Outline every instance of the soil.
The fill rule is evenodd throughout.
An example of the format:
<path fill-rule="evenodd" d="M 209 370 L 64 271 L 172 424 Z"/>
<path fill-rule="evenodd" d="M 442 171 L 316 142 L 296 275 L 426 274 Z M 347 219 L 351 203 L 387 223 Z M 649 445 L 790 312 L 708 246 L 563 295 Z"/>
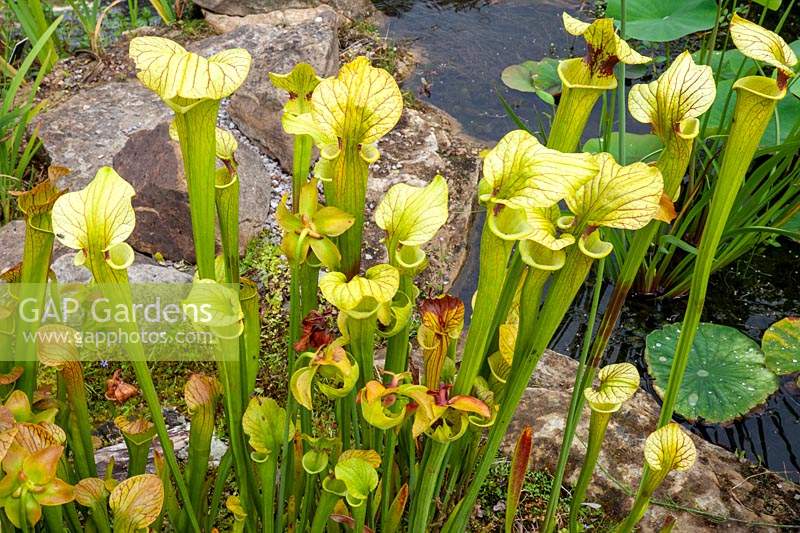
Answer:
<path fill-rule="evenodd" d="M 206 23 L 190 25 L 191 30 L 186 30 L 187 26 L 165 27 L 144 27 L 123 33 L 123 38 L 106 47 L 102 54 L 97 55 L 87 50 L 81 50 L 59 61 L 54 68 L 44 79 L 37 97 L 38 100 L 47 100 L 50 107 L 87 88 L 110 81 L 122 81 L 136 76 L 134 65 L 128 56 L 128 44 L 133 37 L 146 35 L 164 37 L 175 41 L 182 45 L 215 34 Z"/>

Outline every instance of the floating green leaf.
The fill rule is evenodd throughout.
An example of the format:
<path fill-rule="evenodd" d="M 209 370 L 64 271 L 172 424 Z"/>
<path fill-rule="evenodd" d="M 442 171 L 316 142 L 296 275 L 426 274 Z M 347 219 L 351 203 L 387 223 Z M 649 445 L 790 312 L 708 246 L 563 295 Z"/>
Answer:
<path fill-rule="evenodd" d="M 711 52 L 711 56 L 708 63 L 712 68 L 718 81 L 735 79 L 756 73 L 757 66 L 754 60 L 746 57 L 736 48 L 725 50 L 715 50 Z M 693 59 L 699 64 L 702 53 L 698 51 L 692 54 Z"/>
<path fill-rule="evenodd" d="M 778 388 L 778 381 L 774 374 L 766 368 L 764 356 L 755 342 L 734 328 L 701 322 L 692 348 L 676 405 L 676 411 L 691 421 L 700 418 L 710 422 L 725 422 L 745 414 L 763 401 Z M 667 383 L 680 330 L 682 324 L 672 324 L 647 335 L 645 356 L 649 371 L 654 378 L 656 391 L 661 395 Z"/>
<path fill-rule="evenodd" d="M 779 9 L 782 3 L 782 0 L 754 0 L 754 2 L 760 5 L 764 6 L 768 9 L 775 10 Z"/>
<path fill-rule="evenodd" d="M 626 5 L 626 18 L 625 37 L 657 42 L 665 42 L 674 40 L 696 32 L 713 28 L 716 18 L 716 2 L 712 0 L 687 0 L 683 1 L 645 0 L 627 0 Z M 609 0 L 606 9 L 606 16 L 621 20 L 621 0 Z"/>
<path fill-rule="evenodd" d="M 787 317 L 771 325 L 762 338 L 762 350 L 765 355 L 767 367 L 778 375 L 786 374 L 800 371 L 800 317 Z"/>
<path fill-rule="evenodd" d="M 511 89 L 523 92 L 533 92 L 541 99 L 547 103 L 554 104 L 553 96 L 561 93 L 561 82 L 557 72 L 558 61 L 551 58 L 545 58 L 539 61 L 526 61 L 520 64 L 508 66 L 502 71 L 501 78 L 504 84 Z"/>
<path fill-rule="evenodd" d="M 626 151 L 624 165 L 640 161 L 645 162 L 653 162 L 657 160 L 660 153 L 663 148 L 663 144 L 657 136 L 652 134 L 635 134 L 626 132 L 625 137 L 625 145 Z M 612 132 L 610 136 L 609 145 L 604 147 L 601 138 L 593 138 L 588 140 L 582 147 L 582 151 L 592 153 L 609 152 L 618 160 L 619 144 L 619 132 Z"/>

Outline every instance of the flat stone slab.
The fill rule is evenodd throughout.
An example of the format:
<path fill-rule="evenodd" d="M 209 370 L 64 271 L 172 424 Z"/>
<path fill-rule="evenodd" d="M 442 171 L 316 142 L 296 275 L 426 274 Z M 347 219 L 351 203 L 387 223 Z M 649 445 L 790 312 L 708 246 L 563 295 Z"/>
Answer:
<path fill-rule="evenodd" d="M 323 7 L 331 6 L 337 13 L 351 19 L 363 17 L 375 10 L 370 0 L 198 0 L 194 3 L 207 11 L 222 15 L 235 16 L 250 16 L 260 14 L 266 14 L 287 9 Z"/>
<path fill-rule="evenodd" d="M 330 11 L 329 6 L 324 5 L 316 7 L 289 8 L 266 12 L 239 16 L 222 14 L 204 10 L 204 18 L 211 28 L 218 33 L 223 34 L 234 30 L 242 26 L 252 25 L 291 26 L 310 23 L 321 23 Z M 337 12 L 337 16 L 341 14 Z"/>
<path fill-rule="evenodd" d="M 138 191 L 132 202 L 137 214 L 137 224 L 129 242 L 138 251 L 148 254 L 160 253 L 169 260 L 195 262 L 186 182 L 179 145 L 168 137 L 168 126 L 173 113 L 158 97 L 134 80 L 98 85 L 75 95 L 41 115 L 38 123 L 44 147 L 55 164 L 69 168 L 74 171 L 60 180 L 59 185 L 74 191 L 86 186 L 101 166 L 111 166 Z M 269 209 L 272 175 L 279 170 L 273 165 L 265 165 L 259 153 L 245 143 L 241 143 L 238 152 L 240 191 L 240 250 L 244 250 L 248 241 L 265 227 Z"/>
<path fill-rule="evenodd" d="M 248 17 L 228 20 L 225 29 L 231 28 L 230 32 L 197 41 L 187 48 L 206 56 L 230 48 L 239 47 L 248 50 L 253 59 L 249 75 L 244 83 L 232 97 L 228 111 L 231 118 L 243 134 L 255 142 L 268 155 L 278 160 L 282 167 L 288 171 L 292 168 L 293 138 L 284 133 L 281 123 L 282 108 L 288 98 L 288 94 L 273 87 L 268 72 L 287 73 L 297 64 L 303 62 L 310 64 L 321 77 L 336 74 L 339 66 L 339 54 L 336 13 L 326 5 L 311 9 L 295 10 L 292 16 L 279 23 L 273 20 L 262 23 L 248 24 Z"/>
<path fill-rule="evenodd" d="M 777 523 L 788 515 L 797 517 L 800 506 L 800 487 L 773 473 L 740 460 L 732 453 L 692 434 L 699 460 L 688 472 L 672 472 L 655 494 L 655 499 L 672 500 L 678 505 L 699 510 L 723 519 L 719 523 L 693 513 L 651 505 L 641 524 L 641 532 L 659 531 L 667 515 L 674 515 L 679 519 L 674 530 L 682 532 L 728 531 L 732 532 L 779 531 L 775 528 L 750 526 L 748 522 Z M 640 478 L 645 438 L 656 429 L 659 415 L 659 403 L 645 391 L 641 390 L 611 418 L 604 444 L 586 502 L 600 504 L 606 513 L 622 519 L 633 502 L 619 487 L 615 481 L 636 489 Z M 506 437 L 505 452 L 511 453 L 516 439 L 525 425 L 532 425 L 534 438 L 532 468 L 553 471 L 556 464 L 577 365 L 575 360 L 548 350 L 542 358 L 528 388 L 525 393 Z M 571 450 L 565 481 L 570 484 L 576 483 L 588 438 L 589 409 L 586 407 Z"/>
<path fill-rule="evenodd" d="M 120 82 L 111 82 L 87 89 L 39 115 L 35 122 L 45 149 L 55 164 L 70 168 L 74 173 L 62 180 L 61 184 L 75 190 L 82 188 L 90 181 L 101 166 L 112 166 L 114 157 L 125 145 L 131 135 L 137 131 L 152 129 L 162 122 L 171 120 L 172 112 L 156 95 L 135 80 Z"/>
<path fill-rule="evenodd" d="M 113 459 L 113 467 L 112 476 L 119 481 L 127 478 L 127 469 L 130 458 L 127 447 L 118 430 L 113 424 L 109 423 L 113 430 L 118 436 L 119 442 L 95 450 L 94 456 L 99 476 L 104 477 L 107 472 L 109 464 Z M 188 451 L 190 432 L 190 422 L 178 412 L 172 409 L 163 409 L 163 413 L 168 426 L 168 434 L 174 451 L 178 460 L 184 461 L 188 459 Z M 226 443 L 219 439 L 216 435 L 212 435 L 209 459 L 209 465 L 216 468 L 228 447 Z M 151 448 L 149 452 L 146 468 L 147 472 L 155 473 L 154 456 L 154 449 L 164 454 L 158 438 L 153 438 Z M 176 425 L 171 425 L 172 421 Z"/>

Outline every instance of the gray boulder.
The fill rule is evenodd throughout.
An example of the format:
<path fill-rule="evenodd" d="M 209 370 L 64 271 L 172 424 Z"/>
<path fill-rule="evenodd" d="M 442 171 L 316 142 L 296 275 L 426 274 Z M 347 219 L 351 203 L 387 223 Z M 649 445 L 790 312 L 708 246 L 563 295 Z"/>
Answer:
<path fill-rule="evenodd" d="M 128 269 L 129 282 L 141 284 L 162 283 L 192 283 L 192 275 L 188 272 L 182 271 L 168 265 L 161 265 L 144 255 L 136 253 L 134 262 Z M 91 274 L 87 268 L 74 265 L 74 253 L 64 253 L 53 261 L 51 268 L 60 283 L 85 283 L 91 281 Z"/>
<path fill-rule="evenodd" d="M 122 82 L 112 82 L 93 87 L 75 95 L 38 116 L 34 126 L 39 126 L 39 135 L 48 154 L 54 164 L 64 166 L 72 170 L 72 174 L 62 178 L 60 185 L 75 190 L 82 188 L 93 178 L 97 170 L 103 166 L 112 165 L 114 157 L 125 145 L 129 136 L 137 131 L 150 129 L 171 118 L 172 112 L 156 95 L 134 80 Z"/>
<path fill-rule="evenodd" d="M 170 141 L 167 131 L 173 113 L 157 96 L 136 81 L 106 83 L 86 90 L 43 113 L 37 122 L 44 145 L 53 163 L 72 169 L 72 173 L 60 179 L 59 185 L 74 191 L 86 186 L 101 166 L 112 166 L 138 191 L 133 203 L 137 213 L 137 225 L 129 243 L 138 251 L 149 254 L 160 253 L 172 260 L 195 261 L 183 164 L 177 143 Z M 240 239 L 242 251 L 250 239 L 264 228 L 268 214 L 272 175 L 278 170 L 266 168 L 259 153 L 245 143 L 241 143 L 237 156 L 240 163 Z"/>
<path fill-rule="evenodd" d="M 19 264 L 23 260 L 24 245 L 26 226 L 24 220 L 18 219 L 10 222 L 0 228 L 0 274 Z M 54 240 L 53 253 L 53 260 L 68 252 L 69 249 L 61 245 L 58 240 Z"/>
<path fill-rule="evenodd" d="M 14 220 L 0 228 L 0 273 L 4 272 L 17 265 L 22 260 L 25 234 L 25 222 L 22 220 Z"/>
<path fill-rule="evenodd" d="M 695 509 L 717 519 L 712 521 L 698 514 L 652 504 L 640 526 L 643 532 L 659 531 L 667 515 L 675 515 L 678 520 L 674 531 L 688 532 L 713 531 L 747 532 L 756 530 L 747 522 L 779 523 L 781 514 L 787 515 L 800 499 L 800 487 L 775 474 L 742 461 L 726 450 L 693 435 L 698 457 L 696 464 L 687 472 L 672 472 L 656 493 L 655 499 L 674 501 L 677 505 Z M 629 510 L 632 500 L 620 489 L 619 483 L 636 488 L 640 479 L 645 438 L 657 427 L 659 404 L 652 396 L 641 390 L 612 417 L 586 502 L 602 505 L 604 512 L 621 519 Z M 532 468 L 554 471 L 570 399 L 577 362 L 569 357 L 547 351 L 543 356 L 528 388 L 525 392 L 506 436 L 505 451 L 511 453 L 516 439 L 525 425 L 532 425 L 534 438 Z M 577 480 L 588 437 L 589 410 L 587 406 L 571 450 L 565 481 L 573 485 Z M 757 531 L 771 531 L 768 526 Z"/>
<path fill-rule="evenodd" d="M 195 258 L 186 180 L 179 145 L 169 139 L 168 131 L 169 123 L 165 121 L 152 129 L 139 131 L 131 135 L 124 147 L 114 156 L 113 167 L 138 191 L 133 203 L 136 214 L 136 228 L 129 241 L 136 250 L 149 254 L 161 253 L 165 258 L 193 262 Z M 259 155 L 246 144 L 240 144 L 236 154 L 239 165 L 240 195 L 240 222 L 239 227 L 240 249 L 244 250 L 248 242 L 265 226 L 268 213 L 271 188 L 271 178 Z"/>
<path fill-rule="evenodd" d="M 211 37 L 192 44 L 189 49 L 206 55 L 215 53 L 227 48 L 238 47 L 247 49 L 254 59 L 247 80 L 232 97 L 228 111 L 232 120 L 247 137 L 254 141 L 269 155 L 278 160 L 283 168 L 290 171 L 292 163 L 293 139 L 284 133 L 281 124 L 282 108 L 288 97 L 286 93 L 273 88 L 268 76 L 268 72 L 287 73 L 299 62 L 309 63 L 320 76 L 329 76 L 338 71 L 339 59 L 336 13 L 326 5 L 296 13 L 282 25 L 264 24 L 251 24 L 239 26 L 225 34 Z"/>
<path fill-rule="evenodd" d="M 312 8 L 320 6 L 330 6 L 338 13 L 350 19 L 362 18 L 371 13 L 374 9 L 370 0 L 196 0 L 195 4 L 208 11 L 219 14 L 233 16 L 243 16 L 261 14 L 282 10 L 301 8 Z"/>

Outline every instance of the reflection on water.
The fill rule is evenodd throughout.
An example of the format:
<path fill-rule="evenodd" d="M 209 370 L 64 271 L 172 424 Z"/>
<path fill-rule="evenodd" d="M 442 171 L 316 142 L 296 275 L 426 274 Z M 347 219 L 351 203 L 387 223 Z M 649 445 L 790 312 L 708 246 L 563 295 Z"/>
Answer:
<path fill-rule="evenodd" d="M 583 53 L 583 44 L 575 53 L 572 48 L 576 41 L 563 31 L 560 18 L 562 10 L 575 15 L 584 2 L 560 0 L 544 1 L 514 0 L 375 0 L 376 6 L 389 16 L 384 32 L 391 38 L 408 40 L 422 52 L 422 62 L 406 87 L 418 92 L 418 97 L 446 110 L 461 122 L 466 132 L 488 142 L 495 142 L 515 126 L 505 115 L 494 91 L 503 95 L 534 130 L 546 130 L 550 108 L 531 95 L 509 90 L 500 83 L 500 74 L 507 65 L 547 56 L 568 57 Z M 794 244 L 741 260 L 713 278 L 703 320 L 736 327 L 758 341 L 769 325 L 783 317 L 800 313 L 800 288 L 794 280 L 800 279 L 800 245 Z M 751 461 L 758 461 L 796 481 L 800 481 L 800 392 L 790 378 L 782 380 L 781 389 L 758 411 L 730 425 L 691 424 L 691 429 L 710 441 L 733 450 L 742 450 Z M 660 301 L 631 297 L 614 336 L 606 362 L 631 361 L 644 371 L 643 351 L 645 334 L 665 324 L 681 320 L 686 300 Z M 573 308 L 552 343 L 553 349 L 576 357 L 590 304 L 591 287 L 587 286 L 579 295 Z M 469 305 L 477 280 L 480 233 L 484 215 L 479 212 L 469 238 L 470 248 L 466 264 L 451 291 Z M 590 122 L 585 137 L 597 136 L 597 116 Z M 645 376 L 643 387 L 653 394 L 652 382 Z M 629 123 L 629 130 L 643 132 L 642 125 Z M 604 298 L 611 296 L 608 288 Z"/>

